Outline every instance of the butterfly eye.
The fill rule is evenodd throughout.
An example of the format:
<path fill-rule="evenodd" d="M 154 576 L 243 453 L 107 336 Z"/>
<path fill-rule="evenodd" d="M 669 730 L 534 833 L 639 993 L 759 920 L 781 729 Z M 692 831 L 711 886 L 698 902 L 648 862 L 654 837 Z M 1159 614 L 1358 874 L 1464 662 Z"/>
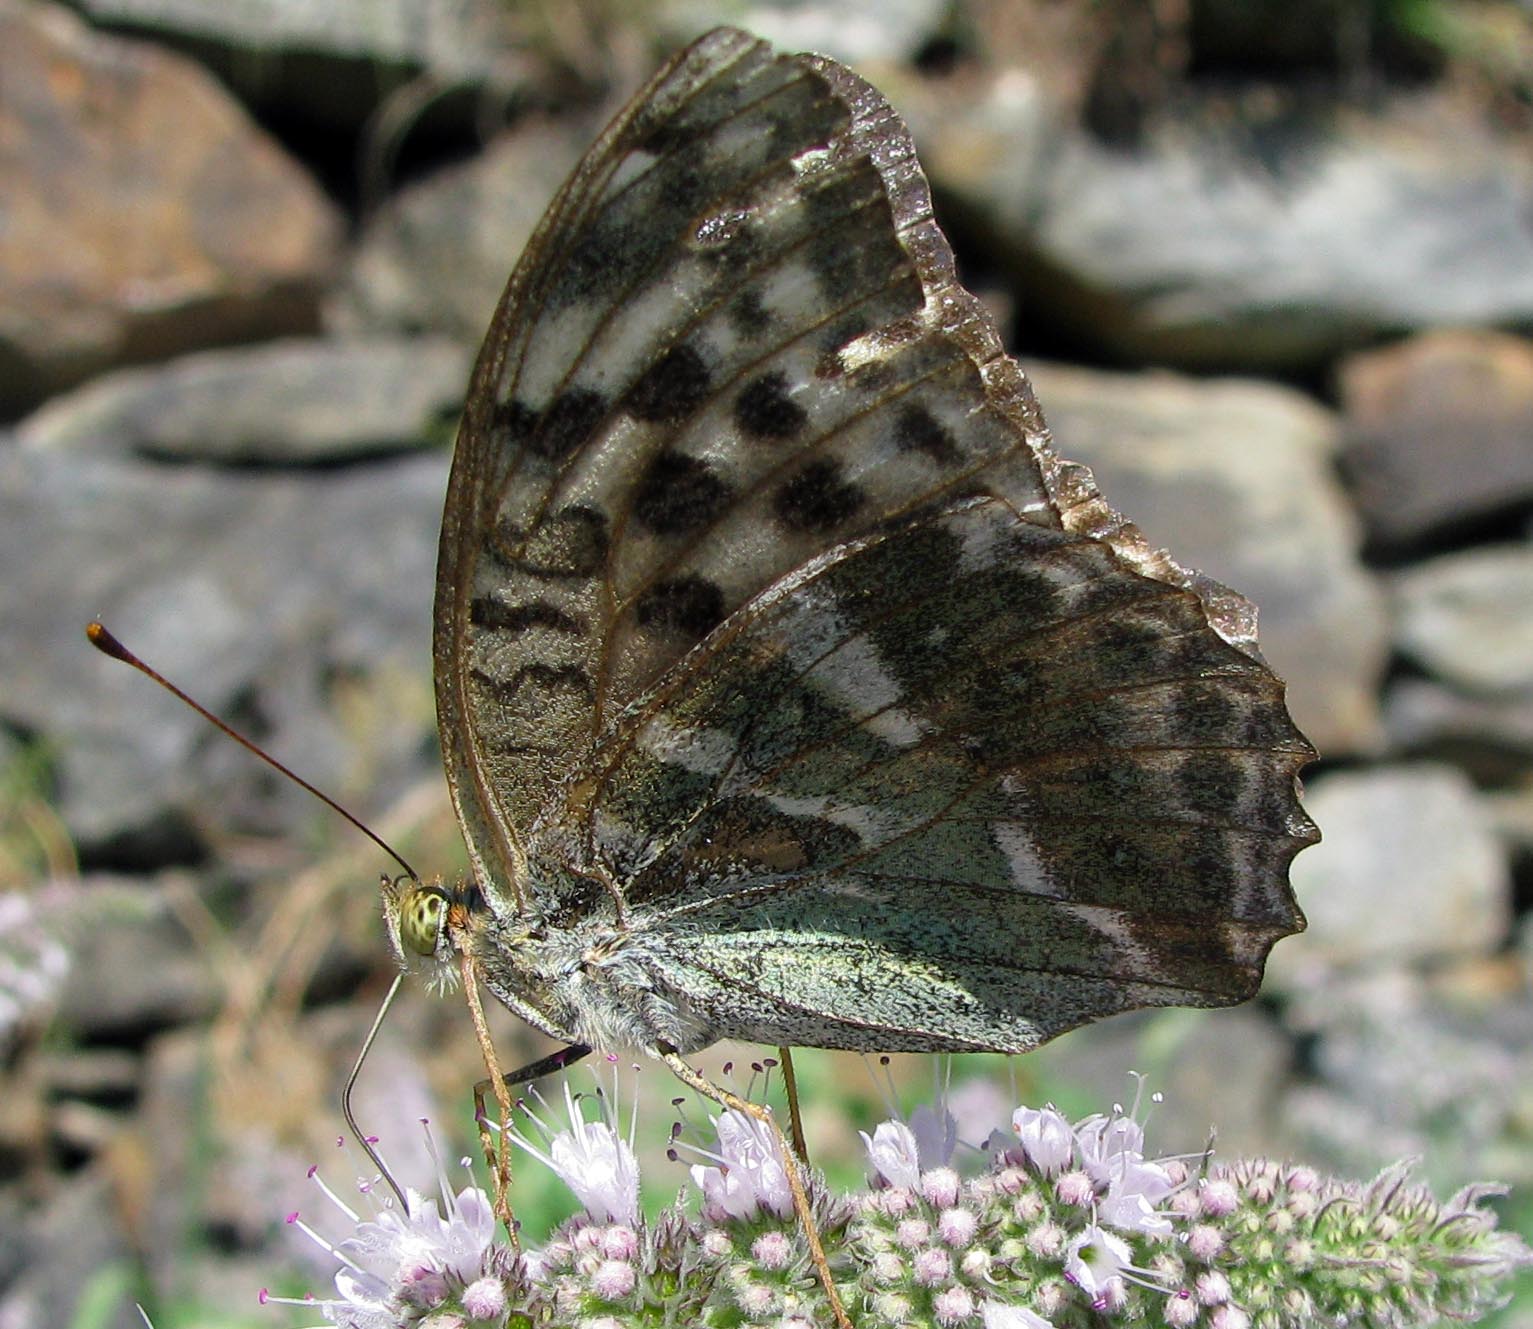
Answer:
<path fill-rule="evenodd" d="M 420 886 L 410 891 L 403 901 L 400 912 L 400 940 L 409 951 L 424 956 L 433 956 L 437 951 L 445 924 L 447 900 L 446 893 L 436 886 Z"/>

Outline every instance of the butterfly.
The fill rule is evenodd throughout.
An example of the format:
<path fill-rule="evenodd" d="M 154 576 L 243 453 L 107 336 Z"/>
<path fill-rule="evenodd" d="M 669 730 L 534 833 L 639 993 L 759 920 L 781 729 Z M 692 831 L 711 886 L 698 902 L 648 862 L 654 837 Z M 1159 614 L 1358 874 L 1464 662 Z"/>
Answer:
<path fill-rule="evenodd" d="M 1296 774 L 1314 756 L 1256 648 L 1248 603 L 1155 549 L 1099 496 L 1088 470 L 1057 457 L 1029 385 L 982 305 L 959 285 L 907 128 L 878 91 L 831 59 L 780 53 L 744 32 L 719 28 L 675 56 L 599 137 L 548 208 L 502 296 L 472 377 L 445 501 L 435 608 L 435 693 L 448 782 L 467 845 L 472 877 L 453 886 L 406 881 L 386 892 L 387 927 L 400 958 L 423 969 L 463 966 L 511 1011 L 573 1049 L 641 1048 L 685 1073 L 684 1058 L 720 1040 L 877 1051 L 1023 1051 L 1082 1023 L 1134 1008 L 1238 1003 L 1255 993 L 1270 946 L 1304 925 L 1286 879 L 1291 858 L 1317 835 L 1297 802 Z"/>

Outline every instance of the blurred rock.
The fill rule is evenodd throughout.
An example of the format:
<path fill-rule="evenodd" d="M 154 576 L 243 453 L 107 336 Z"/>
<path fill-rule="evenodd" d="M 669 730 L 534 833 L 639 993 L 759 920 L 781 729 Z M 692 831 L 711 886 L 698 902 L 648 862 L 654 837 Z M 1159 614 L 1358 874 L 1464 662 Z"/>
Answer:
<path fill-rule="evenodd" d="M 1490 814 L 1465 776 L 1453 767 L 1421 763 L 1329 774 L 1308 783 L 1305 806 L 1322 831 L 1323 841 L 1294 860 L 1292 886 L 1310 923 L 1307 932 L 1276 947 L 1267 969 L 1267 987 L 1293 994 L 1317 991 L 1340 969 L 1402 969 L 1422 962 L 1485 954 L 1506 943 L 1511 919 L 1511 884 L 1506 851 L 1497 836 Z"/>
<path fill-rule="evenodd" d="M 145 1329 L 135 1305 L 132 1263 L 135 1253 L 119 1224 L 110 1220 L 119 1210 L 113 1181 L 104 1168 L 93 1168 L 62 1179 L 40 1208 L 20 1224 L 4 1223 L 5 1245 L 16 1257 L 16 1276 L 0 1294 L 0 1326 L 88 1325 L 104 1329 Z M 90 1319 L 81 1318 L 90 1303 Z"/>
<path fill-rule="evenodd" d="M 472 359 L 468 347 L 442 338 L 377 338 L 364 341 L 294 340 L 189 354 L 163 366 L 118 371 L 47 403 L 17 429 L 20 445 L 41 451 L 134 454 L 157 460 L 212 462 L 225 465 L 334 464 L 413 450 L 447 438 L 463 399 Z"/>
<path fill-rule="evenodd" d="M 1298 994 L 1288 1013 L 1289 1024 L 1311 1036 L 1317 1081 L 1292 1087 L 1283 1101 L 1284 1117 L 1298 1145 L 1314 1162 L 1355 1171 L 1376 1169 L 1404 1158 L 1421 1158 L 1424 1172 L 1440 1186 L 1458 1184 L 1463 1177 L 1491 1175 L 1513 1186 L 1533 1182 L 1533 1157 L 1516 1135 L 1533 1104 L 1533 1064 L 1525 1054 L 1533 1038 L 1533 1006 L 1525 996 L 1497 1003 L 1456 1001 L 1402 969 L 1318 985 Z"/>
<path fill-rule="evenodd" d="M 1397 101 L 1377 116 L 1325 108 L 1312 113 L 1257 92 L 1243 104 L 1223 94 L 1203 100 L 1189 93 L 1146 126 L 1131 152 L 1095 140 L 1045 97 L 1034 74 L 1009 68 L 981 95 L 956 97 L 942 85 L 913 85 L 898 103 L 911 119 L 929 172 L 975 239 L 1025 287 L 1027 319 L 1119 359 L 1208 369 L 1265 370 L 1315 367 L 1330 355 L 1393 332 L 1445 323 L 1523 324 L 1533 320 L 1533 165 L 1522 143 L 1493 134 L 1475 112 L 1442 100 Z"/>
<path fill-rule="evenodd" d="M 660 22 L 683 43 L 724 20 L 752 32 L 784 50 L 817 52 L 868 72 L 868 67 L 912 63 L 927 44 L 944 33 L 951 23 L 952 6 L 945 0 L 840 0 L 835 4 L 806 4 L 798 0 L 759 0 L 732 12 L 723 20 L 718 5 L 707 0 L 665 0 Z"/>
<path fill-rule="evenodd" d="M 1429 756 L 1456 765 L 1484 784 L 1494 785 L 1517 779 L 1533 762 L 1533 694 L 1496 697 L 1469 696 L 1434 681 L 1404 676 L 1391 682 L 1383 697 L 1383 717 L 1390 752 L 1413 756 Z"/>
<path fill-rule="evenodd" d="M 95 878 L 85 882 L 87 896 L 114 893 L 117 904 L 109 924 L 103 911 L 97 927 L 80 930 L 72 946 L 74 961 L 58 1001 L 58 1021 L 84 1043 L 139 1043 L 155 1031 L 204 1019 L 214 1012 L 222 991 L 209 957 L 201 952 L 163 895 L 131 878 Z"/>
<path fill-rule="evenodd" d="M 233 472 L 14 450 L 0 455 L 0 565 L 16 570 L 0 582 L 0 677 L 6 678 L 0 713 L 9 725 L 51 736 L 61 812 L 77 840 L 119 862 L 159 863 L 185 856 L 190 822 L 273 829 L 315 816 L 312 798 L 272 776 L 180 703 L 89 648 L 81 635 L 88 619 L 103 615 L 128 645 L 266 743 L 315 782 L 345 796 L 353 759 L 365 751 L 369 796 L 385 798 L 435 758 L 429 696 L 429 623 L 446 456 L 433 455 L 305 475 Z M 345 736 L 337 698 L 351 680 L 413 685 L 419 704 L 399 692 L 382 728 Z"/>
<path fill-rule="evenodd" d="M 1498 695 L 1526 694 L 1533 707 L 1533 543 L 1492 545 L 1433 559 L 1395 574 L 1388 583 L 1396 603 L 1396 648 L 1429 673 L 1469 692 Z M 1529 445 L 1533 450 L 1533 423 L 1530 419 Z"/>
<path fill-rule="evenodd" d="M 504 135 L 469 162 L 444 169 L 395 195 L 370 219 L 354 252 L 343 287 L 327 311 L 327 322 L 343 332 L 437 332 L 478 346 L 509 276 L 549 202 L 601 126 L 598 120 L 578 117 L 574 123 L 535 121 Z"/>
<path fill-rule="evenodd" d="M 1114 1103 L 1132 1104 L 1139 1089 L 1130 1071 L 1145 1074 L 1144 1094 L 1163 1093 L 1166 1105 L 1155 1109 L 1150 1133 L 1153 1152 L 1198 1154 L 1216 1132 L 1219 1155 L 1228 1158 L 1269 1147 L 1278 1126 L 1280 1093 L 1295 1055 L 1291 1039 L 1275 1022 L 1251 1006 L 1219 1010 L 1138 1012 L 1086 1026 L 1029 1054 L 1024 1064 L 1043 1086 L 1068 1085 L 1099 1112 Z"/>
<path fill-rule="evenodd" d="M 248 102 L 339 127 L 360 127 L 389 93 L 413 79 L 425 77 L 440 100 L 446 88 L 510 95 L 529 64 L 518 49 L 542 29 L 506 6 L 482 0 L 331 0 L 320 6 L 293 0 L 243 0 L 237 4 L 211 4 L 204 0 L 70 0 L 97 24 L 158 37 L 194 51 Z"/>
<path fill-rule="evenodd" d="M 1343 362 L 1338 379 L 1348 438 L 1342 457 L 1348 479 L 1373 541 L 1389 547 L 1413 544 L 1436 533 L 1461 533 L 1474 523 L 1533 506 L 1533 340 L 1492 331 L 1451 329 L 1426 333 L 1385 349 L 1356 354 Z"/>
<path fill-rule="evenodd" d="M 1055 365 L 1027 365 L 1061 455 L 1091 465 L 1109 502 L 1136 521 L 1152 542 L 1171 548 L 1177 559 L 1233 587 L 1258 606 L 1261 648 L 1274 669 L 1289 682 L 1288 702 L 1301 727 L 1324 756 L 1371 750 L 1379 740 L 1375 693 L 1387 652 L 1382 594 L 1357 560 L 1358 531 L 1329 467 L 1337 430 L 1334 418 L 1298 393 L 1245 380 L 1201 383 L 1168 375 L 1115 375 Z"/>
<path fill-rule="evenodd" d="M 197 346 L 306 330 L 315 326 L 319 288 L 331 264 L 339 234 L 338 217 L 314 184 L 200 67 L 160 49 L 90 32 L 74 15 L 56 6 L 0 0 L 0 177 L 6 181 L 5 244 L 0 249 L 0 412 L 17 413 L 49 394 L 114 364 L 160 358 Z"/>

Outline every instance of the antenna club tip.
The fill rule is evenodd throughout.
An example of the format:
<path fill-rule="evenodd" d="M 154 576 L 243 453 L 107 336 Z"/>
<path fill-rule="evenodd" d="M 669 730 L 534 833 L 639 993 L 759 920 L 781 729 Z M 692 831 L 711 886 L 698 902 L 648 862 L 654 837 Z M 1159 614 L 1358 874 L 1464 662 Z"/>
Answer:
<path fill-rule="evenodd" d="M 85 629 L 87 640 L 97 649 L 103 653 L 124 662 L 131 662 L 133 658 L 131 652 L 98 620 L 92 620 Z"/>

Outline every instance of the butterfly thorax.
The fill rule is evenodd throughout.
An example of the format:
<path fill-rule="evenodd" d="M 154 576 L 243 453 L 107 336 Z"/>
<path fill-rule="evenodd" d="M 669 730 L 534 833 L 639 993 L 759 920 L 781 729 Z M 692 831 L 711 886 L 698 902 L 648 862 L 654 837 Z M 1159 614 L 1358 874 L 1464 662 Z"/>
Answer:
<path fill-rule="evenodd" d="M 645 933 L 617 925 L 611 917 L 559 918 L 551 915 L 505 919 L 483 906 L 467 912 L 459 943 L 470 953 L 486 987 L 506 1006 L 551 1037 L 601 1050 L 634 1049 L 652 1051 L 663 1045 L 687 1052 L 706 1046 L 717 1038 L 706 1021 L 662 975 Z"/>

